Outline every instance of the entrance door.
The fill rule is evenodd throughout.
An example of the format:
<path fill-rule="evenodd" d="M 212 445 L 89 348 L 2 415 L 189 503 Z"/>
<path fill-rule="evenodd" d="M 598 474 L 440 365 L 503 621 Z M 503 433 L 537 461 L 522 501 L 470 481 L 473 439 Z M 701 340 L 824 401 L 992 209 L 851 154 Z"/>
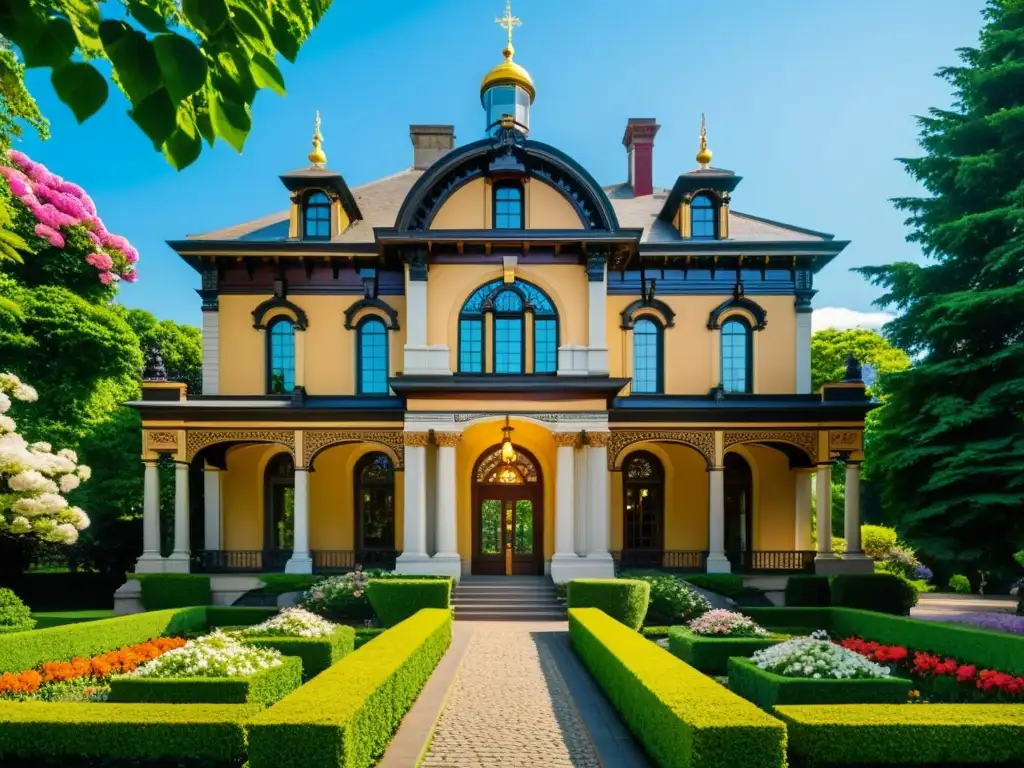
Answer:
<path fill-rule="evenodd" d="M 532 458 L 517 448 L 517 461 L 510 465 L 500 464 L 500 446 L 497 452 L 486 452 L 478 464 L 474 479 L 474 518 L 472 570 L 474 574 L 508 575 L 531 574 L 543 574 L 543 549 L 542 485 Z"/>

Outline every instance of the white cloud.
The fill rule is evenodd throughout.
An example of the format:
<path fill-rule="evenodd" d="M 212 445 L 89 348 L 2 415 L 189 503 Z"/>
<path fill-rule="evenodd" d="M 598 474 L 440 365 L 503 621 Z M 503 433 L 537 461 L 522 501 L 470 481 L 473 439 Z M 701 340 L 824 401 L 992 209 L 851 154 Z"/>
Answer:
<path fill-rule="evenodd" d="M 847 330 L 855 328 L 860 328 L 878 330 L 883 325 L 893 319 L 894 315 L 884 312 L 863 312 L 841 307 L 826 307 L 815 309 L 812 316 L 812 330 L 816 331 L 824 329 Z"/>

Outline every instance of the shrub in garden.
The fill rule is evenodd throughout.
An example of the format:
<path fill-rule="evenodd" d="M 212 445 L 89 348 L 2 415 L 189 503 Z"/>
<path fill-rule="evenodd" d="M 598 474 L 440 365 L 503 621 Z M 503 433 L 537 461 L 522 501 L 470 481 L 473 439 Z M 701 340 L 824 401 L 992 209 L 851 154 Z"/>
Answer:
<path fill-rule="evenodd" d="M 329 636 L 337 629 L 338 625 L 300 607 L 292 607 L 283 610 L 278 614 L 263 622 L 238 630 L 235 634 L 242 636 L 255 636 L 266 637 L 279 636 L 312 638 Z"/>
<path fill-rule="evenodd" d="M 625 578 L 644 581 L 650 585 L 650 595 L 646 618 L 648 624 L 669 626 L 686 622 L 710 610 L 711 606 L 707 599 L 693 589 L 683 580 L 675 576 L 667 574 L 634 574 L 624 573 Z"/>
<path fill-rule="evenodd" d="M 901 575 L 908 579 L 915 579 L 917 568 L 922 565 L 911 548 L 897 545 L 891 548 L 887 554 L 880 561 L 881 567 L 886 572 Z"/>
<path fill-rule="evenodd" d="M 212 600 L 210 576 L 201 574 L 136 574 L 131 576 L 141 583 L 141 600 L 145 609 L 149 611 L 195 606 L 206 606 L 211 604 Z"/>
<path fill-rule="evenodd" d="M 574 579 L 569 582 L 567 604 L 569 608 L 580 608 L 591 607 L 600 609 L 611 617 L 635 630 L 639 630 L 648 612 L 652 583 L 646 577 L 638 579 Z M 683 587 L 686 592 L 693 592 Z"/>
<path fill-rule="evenodd" d="M 856 608 L 906 616 L 917 600 L 916 590 L 903 578 L 890 573 L 878 573 L 874 574 L 842 574 L 832 577 L 831 584 L 832 606 Z"/>
<path fill-rule="evenodd" d="M 248 677 L 262 670 L 281 665 L 283 656 L 275 650 L 259 648 L 244 644 L 238 639 L 218 630 L 189 642 L 182 647 L 170 651 L 136 669 L 131 675 L 138 677 L 166 678 L 199 677 L 223 678 L 228 677 Z"/>
<path fill-rule="evenodd" d="M 955 574 L 950 577 L 948 584 L 949 589 L 958 594 L 970 594 L 972 590 L 969 578 L 961 574 Z"/>
<path fill-rule="evenodd" d="M 768 631 L 761 627 L 752 619 L 742 614 L 722 609 L 714 609 L 691 621 L 688 625 L 691 631 L 699 635 L 723 638 L 738 638 L 765 637 L 769 635 Z"/>
<path fill-rule="evenodd" d="M 359 567 L 353 572 L 328 578 L 312 586 L 303 596 L 300 605 L 308 610 L 332 621 L 344 623 L 362 623 L 374 619 L 374 613 L 367 596 L 368 577 Z"/>
<path fill-rule="evenodd" d="M 37 622 L 31 617 L 31 611 L 13 591 L 7 588 L 0 588 L 0 634 L 26 631 L 32 629 Z"/>
<path fill-rule="evenodd" d="M 682 580 L 688 584 L 728 597 L 733 598 L 745 594 L 748 590 L 744 586 L 742 577 L 735 574 L 695 574 L 685 576 Z"/>
<path fill-rule="evenodd" d="M 783 643 L 755 652 L 750 661 L 760 669 L 785 677 L 846 680 L 890 677 L 890 669 L 838 644 L 832 643 L 824 632 L 817 632 L 808 637 L 791 638 Z"/>
<path fill-rule="evenodd" d="M 422 608 L 450 608 L 450 599 L 452 583 L 450 579 L 404 579 L 390 578 L 381 580 L 371 579 L 368 586 L 368 599 L 377 617 L 384 626 L 392 627 L 417 613 Z"/>
<path fill-rule="evenodd" d="M 876 560 L 884 558 L 889 554 L 890 550 L 898 545 L 898 534 L 894 528 L 878 525 L 861 525 L 861 538 L 862 548 L 865 554 Z"/>
<path fill-rule="evenodd" d="M 820 575 L 793 575 L 788 578 L 785 591 L 785 606 L 790 607 L 823 607 L 831 604 L 831 593 L 829 577 Z"/>

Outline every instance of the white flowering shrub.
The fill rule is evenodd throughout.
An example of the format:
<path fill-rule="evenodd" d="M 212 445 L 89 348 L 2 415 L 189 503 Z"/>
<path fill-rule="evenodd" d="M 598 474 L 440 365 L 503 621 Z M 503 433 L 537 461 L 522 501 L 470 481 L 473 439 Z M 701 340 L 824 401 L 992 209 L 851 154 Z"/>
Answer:
<path fill-rule="evenodd" d="M 794 638 L 769 648 L 755 652 L 750 660 L 761 669 L 786 677 L 821 679 L 860 679 L 889 677 L 890 668 L 871 662 L 862 655 L 831 642 L 824 631 L 818 631 L 807 637 Z"/>
<path fill-rule="evenodd" d="M 238 635 L 267 637 L 266 636 L 303 637 L 311 638 L 328 636 L 333 633 L 338 625 L 300 607 L 291 607 L 283 610 L 269 619 L 263 622 L 238 631 Z"/>
<path fill-rule="evenodd" d="M 748 617 L 742 614 L 723 609 L 714 609 L 689 622 L 688 626 L 691 631 L 702 636 L 721 637 L 764 637 L 771 634 Z"/>
<path fill-rule="evenodd" d="M 69 504 L 65 496 L 90 477 L 90 468 L 79 464 L 75 452 L 67 449 L 54 452 L 48 443 L 38 442 L 30 444 L 18 433 L 15 421 L 6 414 L 14 401 L 35 402 L 38 398 L 36 391 L 12 374 L 0 372 L 0 532 L 18 535 L 32 534 L 42 540 L 72 545 L 78 538 L 79 532 L 89 526 L 89 518 L 83 510 Z"/>
<path fill-rule="evenodd" d="M 330 577 L 312 586 L 303 596 L 300 604 L 305 609 L 334 621 L 343 622 L 355 622 L 371 620 L 375 615 L 366 595 L 369 577 L 358 565 L 354 572 Z"/>
<path fill-rule="evenodd" d="M 179 648 L 173 649 L 137 668 L 128 677 L 174 678 L 201 677 L 248 677 L 260 671 L 281 665 L 282 661 L 281 654 L 277 650 L 253 647 L 244 644 L 237 638 L 218 630 L 191 641 Z"/>

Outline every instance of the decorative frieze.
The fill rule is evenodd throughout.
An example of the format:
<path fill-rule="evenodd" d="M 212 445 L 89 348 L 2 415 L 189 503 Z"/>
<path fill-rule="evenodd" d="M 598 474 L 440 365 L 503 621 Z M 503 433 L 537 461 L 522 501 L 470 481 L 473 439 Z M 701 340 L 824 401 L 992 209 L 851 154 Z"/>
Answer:
<path fill-rule="evenodd" d="M 805 452 L 811 462 L 817 461 L 818 443 L 818 432 L 814 430 L 752 430 L 748 431 L 724 431 L 724 447 L 745 443 L 781 442 L 796 446 Z"/>
<path fill-rule="evenodd" d="M 429 432 L 402 432 L 403 438 L 404 446 L 419 447 L 423 447 L 428 446 L 430 434 Z"/>
<path fill-rule="evenodd" d="M 863 450 L 863 432 L 859 430 L 833 430 L 829 432 L 829 452 L 850 452 Z"/>
<path fill-rule="evenodd" d="M 556 447 L 574 447 L 579 443 L 580 434 L 576 432 L 567 433 L 557 432 L 552 434 Z"/>
<path fill-rule="evenodd" d="M 609 432 L 588 431 L 586 434 L 588 444 L 592 447 L 606 447 L 610 444 L 611 436 Z"/>
<path fill-rule="evenodd" d="M 436 445 L 443 447 L 455 447 L 458 443 L 461 437 L 460 433 L 448 432 L 434 432 L 434 438 Z"/>
<path fill-rule="evenodd" d="M 177 433 L 172 431 L 168 431 L 146 430 L 146 446 L 148 451 L 163 453 L 177 451 L 178 445 L 178 440 Z"/>
<path fill-rule="evenodd" d="M 275 443 L 285 446 L 294 456 L 295 442 L 293 430 L 189 430 L 186 435 L 186 458 L 190 463 L 200 451 L 209 446 L 224 442 L 264 442 Z"/>
<path fill-rule="evenodd" d="M 715 452 L 714 447 L 714 432 L 710 430 L 693 430 L 660 429 L 656 430 L 611 430 L 610 435 L 610 447 L 608 453 L 608 466 L 610 470 L 614 469 L 619 456 L 628 446 L 642 442 L 671 442 L 685 444 L 697 450 L 706 460 L 710 467 L 714 465 Z"/>
<path fill-rule="evenodd" d="M 389 449 L 393 453 L 396 469 L 403 469 L 403 433 L 400 429 L 386 430 L 338 429 L 331 430 L 303 430 L 303 455 L 309 464 L 317 454 L 331 446 L 354 442 L 371 443 L 377 443 Z"/>

